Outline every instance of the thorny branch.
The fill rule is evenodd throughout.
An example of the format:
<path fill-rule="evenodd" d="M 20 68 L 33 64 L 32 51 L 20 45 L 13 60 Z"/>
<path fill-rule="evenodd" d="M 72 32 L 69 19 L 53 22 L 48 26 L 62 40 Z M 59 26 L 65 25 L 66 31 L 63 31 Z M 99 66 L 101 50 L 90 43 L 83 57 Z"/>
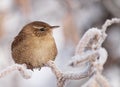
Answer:
<path fill-rule="evenodd" d="M 55 75 L 57 79 L 57 86 L 60 87 L 64 87 L 66 82 L 66 81 L 71 80 L 76 80 L 88 77 L 90 77 L 90 79 L 81 87 L 110 87 L 110 85 L 106 78 L 101 74 L 103 69 L 103 65 L 104 65 L 107 59 L 107 51 L 102 46 L 102 44 L 106 38 L 107 34 L 105 32 L 107 28 L 111 25 L 115 23 L 120 23 L 120 19 L 116 18 L 112 18 L 114 19 L 109 20 L 108 19 L 102 27 L 102 29 L 94 28 L 92 28 L 87 31 L 79 42 L 76 48 L 75 54 L 72 58 L 72 59 L 69 63 L 70 66 L 74 68 L 75 67 L 79 64 L 84 64 L 89 63 L 88 66 L 86 66 L 85 70 L 82 72 L 74 73 L 76 72 L 64 72 L 59 69 L 53 61 L 48 61 L 48 63 L 46 65 L 51 68 L 52 71 Z M 0 72 L 0 78 L 1 78 L 13 71 L 17 70 L 20 71 L 21 75 L 26 79 L 31 77 L 32 76 L 28 73 L 25 65 L 23 65 L 15 64 L 11 66 L 6 68 L 6 69 Z"/>

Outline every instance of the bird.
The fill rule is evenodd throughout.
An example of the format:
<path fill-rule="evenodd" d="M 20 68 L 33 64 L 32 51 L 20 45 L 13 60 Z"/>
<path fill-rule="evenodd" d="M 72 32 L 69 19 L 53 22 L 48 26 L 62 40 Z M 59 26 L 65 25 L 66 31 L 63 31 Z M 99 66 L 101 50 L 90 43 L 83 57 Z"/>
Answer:
<path fill-rule="evenodd" d="M 47 23 L 40 21 L 33 21 L 33 22 L 26 24 L 14 39 L 11 45 L 11 51 L 12 57 L 15 63 L 20 64 L 26 64 L 27 68 L 27 69 L 31 69 L 32 70 L 37 68 L 40 69 L 50 60 L 53 60 L 54 61 L 57 55 L 58 51 L 57 52 L 57 47 L 53 36 L 52 33 L 53 33 L 53 29 L 60 27 L 58 26 L 52 26 Z"/>

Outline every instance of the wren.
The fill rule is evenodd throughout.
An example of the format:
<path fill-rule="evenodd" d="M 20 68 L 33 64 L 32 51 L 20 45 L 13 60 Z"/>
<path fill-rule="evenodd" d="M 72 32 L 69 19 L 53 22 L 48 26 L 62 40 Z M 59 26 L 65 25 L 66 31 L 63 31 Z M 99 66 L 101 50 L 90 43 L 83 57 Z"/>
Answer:
<path fill-rule="evenodd" d="M 40 68 L 44 66 L 44 64 L 45 64 L 50 60 L 55 60 L 57 53 L 57 49 L 55 41 L 53 37 L 52 32 L 54 28 L 58 28 L 60 26 L 52 26 L 44 22 L 39 21 L 36 21 L 32 22 L 24 26 L 23 28 L 15 38 L 13 42 L 12 43 L 11 47 L 12 53 L 12 57 L 15 62 L 15 63 L 20 64 L 26 64 L 27 68 L 33 70 L 35 68 Z"/>

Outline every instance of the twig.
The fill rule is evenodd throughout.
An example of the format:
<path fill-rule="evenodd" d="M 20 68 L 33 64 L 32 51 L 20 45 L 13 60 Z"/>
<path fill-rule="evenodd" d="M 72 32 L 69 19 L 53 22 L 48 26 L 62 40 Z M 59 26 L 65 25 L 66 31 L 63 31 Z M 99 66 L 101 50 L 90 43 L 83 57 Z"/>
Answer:
<path fill-rule="evenodd" d="M 89 76 L 93 74 L 92 70 L 93 72 L 92 67 L 90 64 L 87 69 L 82 72 L 76 72 L 78 73 L 73 72 L 75 73 L 71 72 L 66 72 L 62 73 L 59 69 L 60 68 L 56 67 L 55 63 L 52 61 L 48 61 L 47 66 L 51 68 L 52 72 L 54 73 L 57 79 L 57 86 L 60 87 L 64 87 L 65 86 L 65 82 L 69 80 L 77 80 L 88 77 Z"/>
<path fill-rule="evenodd" d="M 120 23 L 120 18 L 113 18 L 110 20 L 108 19 L 103 25 L 101 30 L 102 34 L 102 39 L 98 42 L 100 42 L 99 47 L 100 47 L 106 38 L 107 34 L 106 35 L 106 31 L 110 25 L 111 26 L 113 24 Z"/>
<path fill-rule="evenodd" d="M 102 28 L 102 32 L 105 32 L 107 28 L 113 24 L 118 23 L 120 23 L 120 18 L 112 18 L 110 21 L 109 19 L 103 24 Z"/>
<path fill-rule="evenodd" d="M 70 61 L 68 65 L 72 66 L 73 67 L 79 64 L 82 64 L 86 62 L 95 61 L 97 59 L 95 58 L 99 56 L 99 55 L 98 51 L 89 51 L 87 52 L 80 54 L 82 55 L 77 55 L 73 56 L 71 61 Z"/>
<path fill-rule="evenodd" d="M 101 87 L 111 87 L 109 83 L 106 78 L 99 73 L 97 73 L 96 76 L 96 80 L 98 83 L 98 85 L 99 83 Z"/>
<path fill-rule="evenodd" d="M 77 55 L 79 55 L 83 53 L 84 51 L 85 53 L 85 48 L 91 43 L 89 43 L 91 39 L 92 39 L 96 36 L 97 41 L 99 39 L 101 35 L 101 31 L 100 30 L 96 28 L 91 28 L 93 29 L 89 29 L 84 35 L 79 42 L 76 48 L 75 55 L 79 54 Z"/>
<path fill-rule="evenodd" d="M 29 79 L 31 76 L 31 74 L 27 72 L 26 66 L 25 65 L 15 64 L 13 65 L 8 67 L 0 72 L 0 78 L 1 78 L 12 72 L 16 70 L 19 70 L 21 74 L 25 79 Z"/>

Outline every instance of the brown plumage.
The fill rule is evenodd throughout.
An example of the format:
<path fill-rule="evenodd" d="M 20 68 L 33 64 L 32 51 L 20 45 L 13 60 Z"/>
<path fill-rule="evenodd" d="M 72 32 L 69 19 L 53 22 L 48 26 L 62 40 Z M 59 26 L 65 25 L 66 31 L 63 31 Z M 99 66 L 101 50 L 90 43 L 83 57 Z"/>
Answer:
<path fill-rule="evenodd" d="M 23 27 L 23 28 L 20 32 L 15 38 L 11 46 L 12 54 L 13 60 L 14 58 L 15 63 L 22 64 L 26 64 L 28 69 L 34 70 L 32 69 L 36 68 L 40 68 L 46 63 L 50 60 L 54 60 L 57 54 L 57 50 L 56 45 L 54 39 L 52 35 L 52 30 L 53 28 L 57 28 L 59 26 L 51 26 L 48 24 L 43 22 L 37 21 L 30 23 Z"/>

